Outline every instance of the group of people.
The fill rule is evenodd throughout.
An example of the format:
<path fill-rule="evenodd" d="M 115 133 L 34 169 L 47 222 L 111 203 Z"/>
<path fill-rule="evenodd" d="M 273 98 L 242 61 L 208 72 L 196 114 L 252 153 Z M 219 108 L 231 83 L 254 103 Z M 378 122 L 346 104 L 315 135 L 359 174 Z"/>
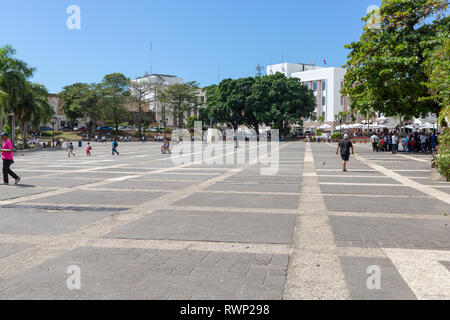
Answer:
<path fill-rule="evenodd" d="M 373 134 L 371 137 L 371 141 L 373 149 L 373 152 L 391 152 L 395 155 L 399 150 L 400 145 L 404 153 L 420 153 L 418 152 L 426 153 L 430 153 L 435 151 L 438 145 L 438 138 L 436 132 L 431 133 L 421 132 L 416 132 L 400 136 L 396 130 L 388 134 Z"/>
<path fill-rule="evenodd" d="M 111 142 L 119 140 L 119 142 L 122 142 L 127 143 L 131 142 L 132 137 L 130 136 L 121 136 L 117 138 L 113 138 L 104 136 L 100 137 L 96 135 L 94 138 L 95 143 L 100 142 L 106 144 L 109 139 Z M 89 139 L 86 139 L 86 141 L 89 141 Z"/>

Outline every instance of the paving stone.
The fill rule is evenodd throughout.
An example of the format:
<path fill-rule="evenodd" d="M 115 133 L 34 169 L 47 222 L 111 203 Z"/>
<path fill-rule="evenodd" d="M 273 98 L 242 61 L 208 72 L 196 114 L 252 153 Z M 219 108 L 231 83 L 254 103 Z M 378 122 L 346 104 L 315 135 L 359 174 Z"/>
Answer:
<path fill-rule="evenodd" d="M 190 273 L 179 272 L 183 269 L 179 265 L 172 274 L 151 267 L 151 262 L 157 258 L 160 267 L 178 253 L 182 255 L 187 255 L 186 251 L 145 250 L 141 249 L 122 250 L 103 248 L 84 247 L 73 250 L 28 271 L 12 279 L 0 283 L 0 299 L 25 299 L 37 297 L 44 299 L 103 299 L 107 298 L 116 299 L 148 299 L 193 298 L 205 295 L 211 299 L 226 297 L 230 299 L 237 299 L 244 283 L 253 284 L 259 295 L 273 297 L 282 294 L 283 288 L 281 283 L 285 277 L 273 275 L 267 286 L 263 286 L 269 269 L 251 270 L 252 260 L 257 255 L 251 254 L 209 252 L 205 259 L 197 261 L 197 265 Z M 213 262 L 224 257 L 229 257 L 238 264 L 247 265 L 250 270 L 248 274 L 243 272 L 238 273 L 218 271 L 214 268 Z M 69 276 L 66 272 L 68 265 L 74 261 L 78 262 L 81 269 L 81 290 L 71 291 L 66 288 L 66 280 Z M 156 255 L 150 262 L 136 264 L 136 256 L 140 257 L 150 253 Z M 99 260 L 94 258 L 99 254 L 105 255 Z M 210 261 L 209 266 L 205 266 L 205 261 Z M 264 265 L 258 265 L 261 269 Z"/>
<path fill-rule="evenodd" d="M 125 193 L 120 191 L 102 191 L 82 190 L 63 194 L 56 197 L 41 198 L 33 201 L 37 203 L 51 203 L 80 204 L 86 205 L 87 204 L 105 204 L 107 205 L 116 202 L 121 206 L 132 205 L 139 205 L 151 201 L 167 193 L 160 192 L 142 192 L 138 191 Z"/>
<path fill-rule="evenodd" d="M 385 197 L 381 199 L 374 197 L 354 197 L 349 200 L 349 197 L 331 196 L 324 195 L 325 204 L 328 210 L 333 211 L 367 212 L 395 213 L 412 214 L 434 214 L 441 215 L 445 213 L 450 213 L 448 205 L 436 199 L 416 199 L 414 198 L 410 199 Z"/>
<path fill-rule="evenodd" d="M 216 193 L 194 193 L 193 195 L 174 204 L 176 206 L 203 206 L 222 207 L 245 208 L 262 208 L 285 209 L 296 209 L 298 206 L 298 195 L 259 195 L 255 194 L 249 195 L 244 194 Z"/>
<path fill-rule="evenodd" d="M 389 259 L 383 258 L 342 257 L 340 259 L 348 286 L 349 291 L 352 299 L 357 300 L 416 300 L 415 296 L 398 272 L 396 268 Z M 381 272 L 380 277 L 380 289 L 369 289 L 367 284 L 368 280 L 373 274 L 367 272 L 370 266 L 378 266 Z"/>
<path fill-rule="evenodd" d="M 123 238 L 165 240 L 195 240 L 212 241 L 235 242 L 258 243 L 280 243 L 291 244 L 295 222 L 295 216 L 283 214 L 265 214 L 243 213 L 215 212 L 162 211 L 156 211 L 133 223 L 122 227 L 107 235 L 107 237 L 114 238 Z"/>
<path fill-rule="evenodd" d="M 0 234 L 16 234 L 39 235 L 60 235 L 72 232 L 82 227 L 104 219 L 113 214 L 115 212 L 90 212 L 90 213 L 59 211 L 47 211 L 28 208 L 0 208 Z"/>
<path fill-rule="evenodd" d="M 0 259 L 4 258 L 11 255 L 26 249 L 32 246 L 33 245 L 21 243 L 0 243 Z"/>
<path fill-rule="evenodd" d="M 403 248 L 410 245 L 410 248 L 439 249 L 444 249 L 448 250 L 450 247 L 450 232 L 444 221 L 440 220 L 399 219 L 387 218 L 352 217 L 330 216 L 330 222 L 334 232 L 336 239 L 341 241 L 338 245 L 357 247 L 382 248 Z M 342 241 L 349 241 L 343 244 Z"/>

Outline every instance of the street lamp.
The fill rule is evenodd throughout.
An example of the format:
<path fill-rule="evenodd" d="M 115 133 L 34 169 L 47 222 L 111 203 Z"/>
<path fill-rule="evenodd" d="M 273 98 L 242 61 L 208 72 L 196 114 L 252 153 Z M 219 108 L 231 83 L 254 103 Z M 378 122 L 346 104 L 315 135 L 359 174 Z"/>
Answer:
<path fill-rule="evenodd" d="M 52 147 L 56 146 L 55 145 L 55 126 L 56 124 L 59 119 L 55 115 L 52 119 L 51 124 L 52 122 Z"/>
<path fill-rule="evenodd" d="M 11 117 L 11 140 L 14 144 L 15 136 L 15 113 L 13 109 L 11 109 L 8 115 Z"/>

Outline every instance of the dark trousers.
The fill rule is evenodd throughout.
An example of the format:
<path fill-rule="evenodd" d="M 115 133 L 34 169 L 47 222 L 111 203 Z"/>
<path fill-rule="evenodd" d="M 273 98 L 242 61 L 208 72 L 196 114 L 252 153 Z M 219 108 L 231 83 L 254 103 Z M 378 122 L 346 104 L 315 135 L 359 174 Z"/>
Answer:
<path fill-rule="evenodd" d="M 18 177 L 10 168 L 10 166 L 15 162 L 12 160 L 8 160 L 4 159 L 3 162 L 3 175 L 4 183 L 9 183 L 9 175 L 16 180 Z"/>
<path fill-rule="evenodd" d="M 379 151 L 378 148 L 378 144 L 375 142 L 372 143 L 373 148 L 373 152 L 378 152 Z"/>

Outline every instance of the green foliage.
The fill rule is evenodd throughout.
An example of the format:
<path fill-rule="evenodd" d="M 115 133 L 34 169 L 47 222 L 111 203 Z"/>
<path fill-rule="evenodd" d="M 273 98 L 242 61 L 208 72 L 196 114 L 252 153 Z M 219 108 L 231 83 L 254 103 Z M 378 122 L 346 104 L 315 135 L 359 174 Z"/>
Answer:
<path fill-rule="evenodd" d="M 315 133 L 317 137 L 319 137 L 323 135 L 323 134 L 322 130 L 318 129 L 317 129 Z"/>
<path fill-rule="evenodd" d="M 200 118 L 202 121 L 209 120 L 213 117 L 216 123 L 220 122 L 229 124 L 236 130 L 240 125 L 244 125 L 254 130 L 258 133 L 260 124 L 265 124 L 280 130 L 280 135 L 286 135 L 289 131 L 290 125 L 302 123 L 303 118 L 309 117 L 315 108 L 315 103 L 313 92 L 301 84 L 300 80 L 295 78 L 289 79 L 281 73 L 276 73 L 278 74 L 252 78 L 251 77 L 234 80 L 230 79 L 226 79 L 221 82 L 219 86 L 212 86 L 207 88 L 207 106 Z"/>
<path fill-rule="evenodd" d="M 441 174 L 449 181 L 450 181 L 450 128 L 447 127 L 443 132 L 440 137 L 440 144 L 439 146 L 437 160 L 438 168 Z"/>
<path fill-rule="evenodd" d="M 195 125 L 195 122 L 199 120 L 197 118 L 196 116 L 192 116 L 188 118 L 186 122 L 186 128 L 187 128 L 191 130 L 193 130 Z"/>
<path fill-rule="evenodd" d="M 105 120 L 113 122 L 117 131 L 120 123 L 124 118 L 128 112 L 124 106 L 126 99 L 130 94 L 130 79 L 120 73 L 114 73 L 105 76 L 102 82 L 99 87 L 101 95 L 101 103 L 103 104 L 105 115 Z"/>
<path fill-rule="evenodd" d="M 334 132 L 331 137 L 333 140 L 337 140 L 342 139 L 343 135 L 339 132 Z"/>
<path fill-rule="evenodd" d="M 433 41 L 434 48 L 428 51 L 428 58 L 425 65 L 427 74 L 429 78 L 427 85 L 431 92 L 432 96 L 431 98 L 435 100 L 442 108 L 439 120 L 442 126 L 447 126 L 450 122 L 450 31 L 447 29 L 440 32 L 437 38 Z"/>
<path fill-rule="evenodd" d="M 380 21 L 378 27 L 370 29 L 370 24 L 364 28 L 364 32 L 359 41 L 346 46 L 350 51 L 346 65 L 347 71 L 345 78 L 345 83 L 342 93 L 350 96 L 352 110 L 362 112 L 371 110 L 383 113 L 387 116 L 395 116 L 416 117 L 430 113 L 438 114 L 440 110 L 438 103 L 430 98 L 430 91 L 426 85 L 428 78 L 425 72 L 426 52 L 433 48 L 432 41 L 442 27 L 448 28 L 449 18 L 440 16 L 447 8 L 447 0 L 384 0 L 380 9 Z M 368 15 L 362 20 L 369 21 L 372 17 Z"/>
<path fill-rule="evenodd" d="M 181 127 L 184 122 L 186 118 L 188 113 L 193 112 L 197 112 L 199 105 L 200 107 L 199 90 L 200 90 L 197 82 L 189 82 L 182 84 L 176 84 L 171 86 L 165 90 L 161 91 L 158 98 L 160 102 L 164 105 L 166 109 L 173 117 L 175 121 L 174 125 Z"/>
<path fill-rule="evenodd" d="M 95 128 L 96 124 L 103 115 L 104 108 L 104 104 L 101 103 L 102 96 L 100 86 L 97 84 L 75 83 L 75 84 L 64 87 L 59 96 L 63 101 L 62 109 L 72 125 L 79 119 L 82 118 L 86 119 L 90 118 L 93 123 L 93 128 Z"/>
<path fill-rule="evenodd" d="M 35 69 L 29 66 L 21 60 L 15 58 L 16 51 L 10 46 L 0 47 L 0 117 L 5 118 L 6 114 L 13 110 L 16 118 L 16 122 L 26 139 L 26 129 L 29 123 L 36 127 L 41 123 L 48 122 L 53 115 L 53 111 L 48 102 L 48 92 L 44 86 L 30 82 L 28 79 L 33 75 Z"/>

